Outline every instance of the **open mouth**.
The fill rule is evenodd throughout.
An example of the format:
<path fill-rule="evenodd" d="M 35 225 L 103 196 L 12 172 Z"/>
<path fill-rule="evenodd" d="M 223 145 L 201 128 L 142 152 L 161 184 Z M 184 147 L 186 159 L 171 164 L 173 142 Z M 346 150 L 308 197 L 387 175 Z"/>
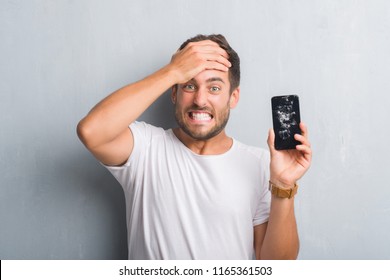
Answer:
<path fill-rule="evenodd" d="M 192 111 L 188 113 L 190 119 L 197 121 L 210 121 L 213 117 L 213 115 L 207 112 L 202 112 Z"/>

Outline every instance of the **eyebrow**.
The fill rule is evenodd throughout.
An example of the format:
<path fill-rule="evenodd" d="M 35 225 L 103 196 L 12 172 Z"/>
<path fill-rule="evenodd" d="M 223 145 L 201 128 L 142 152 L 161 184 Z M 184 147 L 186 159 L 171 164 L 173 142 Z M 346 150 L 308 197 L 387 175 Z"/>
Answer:
<path fill-rule="evenodd" d="M 212 78 L 208 78 L 206 81 L 206 83 L 219 82 L 223 83 L 224 85 L 225 83 L 226 82 L 219 77 L 210 77 Z M 196 84 L 197 84 L 197 82 L 193 77 L 192 79 L 187 82 L 187 83 L 191 81 L 192 82 Z"/>
<path fill-rule="evenodd" d="M 209 83 L 212 82 L 219 81 L 223 83 L 226 83 L 223 81 L 224 80 L 218 77 L 213 77 L 208 79 L 205 81 Z"/>
<path fill-rule="evenodd" d="M 225 84 L 224 80 L 222 78 L 218 77 L 212 77 L 208 79 L 207 78 L 206 82 L 209 83 L 218 81 L 221 82 Z M 194 79 L 189 80 L 196 83 L 198 82 Z"/>

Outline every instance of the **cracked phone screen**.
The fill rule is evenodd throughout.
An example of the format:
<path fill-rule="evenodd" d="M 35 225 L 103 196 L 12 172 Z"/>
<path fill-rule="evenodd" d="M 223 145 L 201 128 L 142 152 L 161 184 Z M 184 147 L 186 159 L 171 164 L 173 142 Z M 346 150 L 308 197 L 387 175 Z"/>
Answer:
<path fill-rule="evenodd" d="M 301 144 L 293 138 L 295 133 L 301 134 L 299 127 L 300 120 L 299 103 L 299 99 L 297 95 L 287 95 L 285 96 L 276 96 L 271 99 L 272 105 L 272 109 L 273 121 L 275 136 L 275 148 L 278 150 L 295 149 L 295 146 Z"/>

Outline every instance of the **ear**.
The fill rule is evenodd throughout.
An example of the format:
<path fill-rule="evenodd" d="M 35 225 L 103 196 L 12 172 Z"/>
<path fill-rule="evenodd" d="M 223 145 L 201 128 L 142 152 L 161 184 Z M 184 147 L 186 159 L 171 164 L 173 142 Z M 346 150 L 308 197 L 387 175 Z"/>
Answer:
<path fill-rule="evenodd" d="M 173 104 L 176 104 L 177 92 L 177 85 L 173 85 L 171 88 L 171 100 Z"/>
<path fill-rule="evenodd" d="M 239 100 L 240 94 L 240 88 L 238 87 L 231 93 L 230 98 L 229 105 L 230 103 L 230 109 L 234 109 L 236 106 Z"/>

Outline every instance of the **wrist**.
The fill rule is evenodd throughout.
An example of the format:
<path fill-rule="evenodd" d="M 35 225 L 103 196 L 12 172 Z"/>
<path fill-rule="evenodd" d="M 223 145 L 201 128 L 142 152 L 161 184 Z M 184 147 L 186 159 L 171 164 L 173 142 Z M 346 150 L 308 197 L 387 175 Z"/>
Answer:
<path fill-rule="evenodd" d="M 294 181 L 284 180 L 277 178 L 271 176 L 270 181 L 271 182 L 279 187 L 283 189 L 289 189 L 293 188 L 296 184 L 296 182 Z"/>
<path fill-rule="evenodd" d="M 170 64 L 168 64 L 162 68 L 157 72 L 160 72 L 169 82 L 170 86 L 172 86 L 179 83 L 178 81 L 180 80 L 180 73 Z"/>
<path fill-rule="evenodd" d="M 297 192 L 298 186 L 296 183 L 292 186 L 287 187 L 279 185 L 271 181 L 269 181 L 269 189 L 272 195 L 279 198 L 286 198 L 290 199 L 294 197 L 295 196 Z"/>
<path fill-rule="evenodd" d="M 173 86 L 174 85 L 184 83 L 188 81 L 189 80 L 180 70 L 177 66 L 171 63 L 170 63 L 163 68 L 165 72 L 170 78 Z"/>

